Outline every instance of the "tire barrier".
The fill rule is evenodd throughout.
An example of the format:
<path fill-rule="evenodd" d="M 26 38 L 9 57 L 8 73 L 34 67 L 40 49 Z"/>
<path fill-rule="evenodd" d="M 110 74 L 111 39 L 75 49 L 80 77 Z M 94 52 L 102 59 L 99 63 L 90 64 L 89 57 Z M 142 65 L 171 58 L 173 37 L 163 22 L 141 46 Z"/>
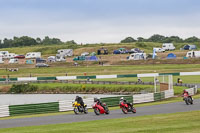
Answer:
<path fill-rule="evenodd" d="M 20 115 L 31 114 L 49 113 L 54 112 L 59 112 L 59 103 L 57 102 L 53 102 L 51 103 L 46 103 L 32 104 L 16 105 L 11 105 L 9 106 L 9 110 L 10 116 Z"/>
<path fill-rule="evenodd" d="M 106 103 L 108 107 L 116 106 L 119 105 L 120 98 L 123 97 L 125 98 L 123 99 L 125 99 L 129 102 L 133 103 L 133 96 L 119 96 L 117 97 L 112 97 L 100 98 L 100 100 L 104 103 Z"/>

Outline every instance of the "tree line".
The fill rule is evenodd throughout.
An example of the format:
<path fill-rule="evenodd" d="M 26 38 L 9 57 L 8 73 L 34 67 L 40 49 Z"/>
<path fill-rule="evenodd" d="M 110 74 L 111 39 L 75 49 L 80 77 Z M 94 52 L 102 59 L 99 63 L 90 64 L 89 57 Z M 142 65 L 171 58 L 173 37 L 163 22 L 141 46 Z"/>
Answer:
<path fill-rule="evenodd" d="M 167 37 L 162 35 L 156 34 L 154 35 L 153 35 L 150 37 L 146 39 L 142 37 L 137 37 L 139 38 L 135 39 L 132 37 L 126 37 L 125 39 L 121 40 L 121 43 L 125 43 L 138 42 L 151 42 L 166 43 L 173 43 L 171 42 L 180 43 L 191 43 L 200 42 L 200 40 L 197 36 L 196 38 L 195 36 L 184 39 L 181 38 L 177 36 L 173 36 Z"/>
<path fill-rule="evenodd" d="M 47 36 L 43 39 L 39 38 L 39 37 L 35 39 L 35 38 L 30 37 L 26 36 L 21 36 L 23 37 L 13 37 L 13 39 L 9 39 L 5 38 L 2 40 L 0 40 L 0 48 L 4 48 L 17 47 L 26 46 L 41 45 L 50 45 L 65 44 L 75 44 L 77 43 L 73 40 L 65 42 L 62 42 L 60 39 L 56 38 L 51 38 Z"/>

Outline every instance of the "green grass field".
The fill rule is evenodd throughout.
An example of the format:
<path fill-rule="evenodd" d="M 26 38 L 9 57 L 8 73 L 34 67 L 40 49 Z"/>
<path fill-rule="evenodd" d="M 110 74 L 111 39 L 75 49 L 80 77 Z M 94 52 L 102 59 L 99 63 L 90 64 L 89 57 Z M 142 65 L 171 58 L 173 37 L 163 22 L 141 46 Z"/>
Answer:
<path fill-rule="evenodd" d="M 10 72 L 5 70 L 7 69 L 0 69 L 0 76 L 7 76 L 9 73 L 10 77 L 29 77 L 31 72 L 32 77 L 36 76 L 37 77 L 44 76 L 48 77 L 49 76 L 65 76 L 67 72 L 68 76 L 72 75 L 79 76 L 85 75 L 84 74 L 86 71 L 87 75 L 100 75 L 119 74 L 129 74 L 148 73 L 161 73 L 180 72 L 185 72 L 196 71 L 200 71 L 200 64 L 183 64 L 185 65 L 177 64 L 170 64 L 150 65 L 131 65 L 111 66 L 81 66 L 77 67 L 63 66 L 58 64 L 58 65 L 54 67 L 44 68 L 19 68 L 19 71 L 17 72 Z"/>
<path fill-rule="evenodd" d="M 200 127 L 200 111 L 194 111 L 190 112 L 178 113 L 169 114 L 149 115 L 145 116 L 133 117 L 117 119 L 99 120 L 96 121 L 82 122 L 63 124 L 48 125 L 36 126 L 26 127 L 12 128 L 4 129 L 0 129 L 0 133 L 75 133 L 79 132 L 90 133 L 96 132 L 94 133 L 150 133 L 186 133 L 190 132 L 191 133 L 199 133 Z"/>

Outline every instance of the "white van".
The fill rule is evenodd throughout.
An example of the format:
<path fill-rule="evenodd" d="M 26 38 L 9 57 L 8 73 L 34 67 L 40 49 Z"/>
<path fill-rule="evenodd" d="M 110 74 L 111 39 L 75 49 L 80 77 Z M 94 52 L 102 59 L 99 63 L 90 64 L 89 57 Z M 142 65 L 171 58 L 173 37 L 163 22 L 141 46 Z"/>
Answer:
<path fill-rule="evenodd" d="M 26 54 L 25 58 L 41 58 L 41 52 L 30 52 Z"/>
<path fill-rule="evenodd" d="M 126 58 L 129 60 L 146 60 L 146 53 L 134 53 L 132 54 L 128 57 Z"/>
<path fill-rule="evenodd" d="M 153 51 L 154 49 L 156 53 L 160 52 L 164 52 L 166 51 L 162 48 L 153 48 Z"/>
<path fill-rule="evenodd" d="M 174 47 L 173 43 L 163 43 L 162 48 L 163 49 L 166 51 L 169 50 L 175 50 L 175 45 Z"/>
<path fill-rule="evenodd" d="M 187 51 L 186 57 L 191 58 L 200 58 L 200 51 L 189 51 L 188 53 Z"/>

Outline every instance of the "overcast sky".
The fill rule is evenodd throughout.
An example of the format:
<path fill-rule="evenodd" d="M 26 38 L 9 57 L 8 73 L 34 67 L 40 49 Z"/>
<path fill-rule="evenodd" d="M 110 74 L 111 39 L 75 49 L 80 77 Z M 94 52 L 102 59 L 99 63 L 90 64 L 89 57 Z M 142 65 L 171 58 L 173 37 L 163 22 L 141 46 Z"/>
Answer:
<path fill-rule="evenodd" d="M 61 39 L 62 41 L 73 40 L 79 43 L 98 43 L 105 42 L 109 43 L 114 42 L 119 42 L 126 37 L 131 36 L 135 38 L 141 36 L 147 38 L 154 34 L 161 34 L 167 36 L 176 35 L 185 38 L 192 36 L 200 37 L 200 0 L 0 0 L 0 39 L 7 38 L 13 38 L 13 36 L 20 36 L 27 35 L 27 36 L 44 38 L 44 36 L 56 37 Z"/>

